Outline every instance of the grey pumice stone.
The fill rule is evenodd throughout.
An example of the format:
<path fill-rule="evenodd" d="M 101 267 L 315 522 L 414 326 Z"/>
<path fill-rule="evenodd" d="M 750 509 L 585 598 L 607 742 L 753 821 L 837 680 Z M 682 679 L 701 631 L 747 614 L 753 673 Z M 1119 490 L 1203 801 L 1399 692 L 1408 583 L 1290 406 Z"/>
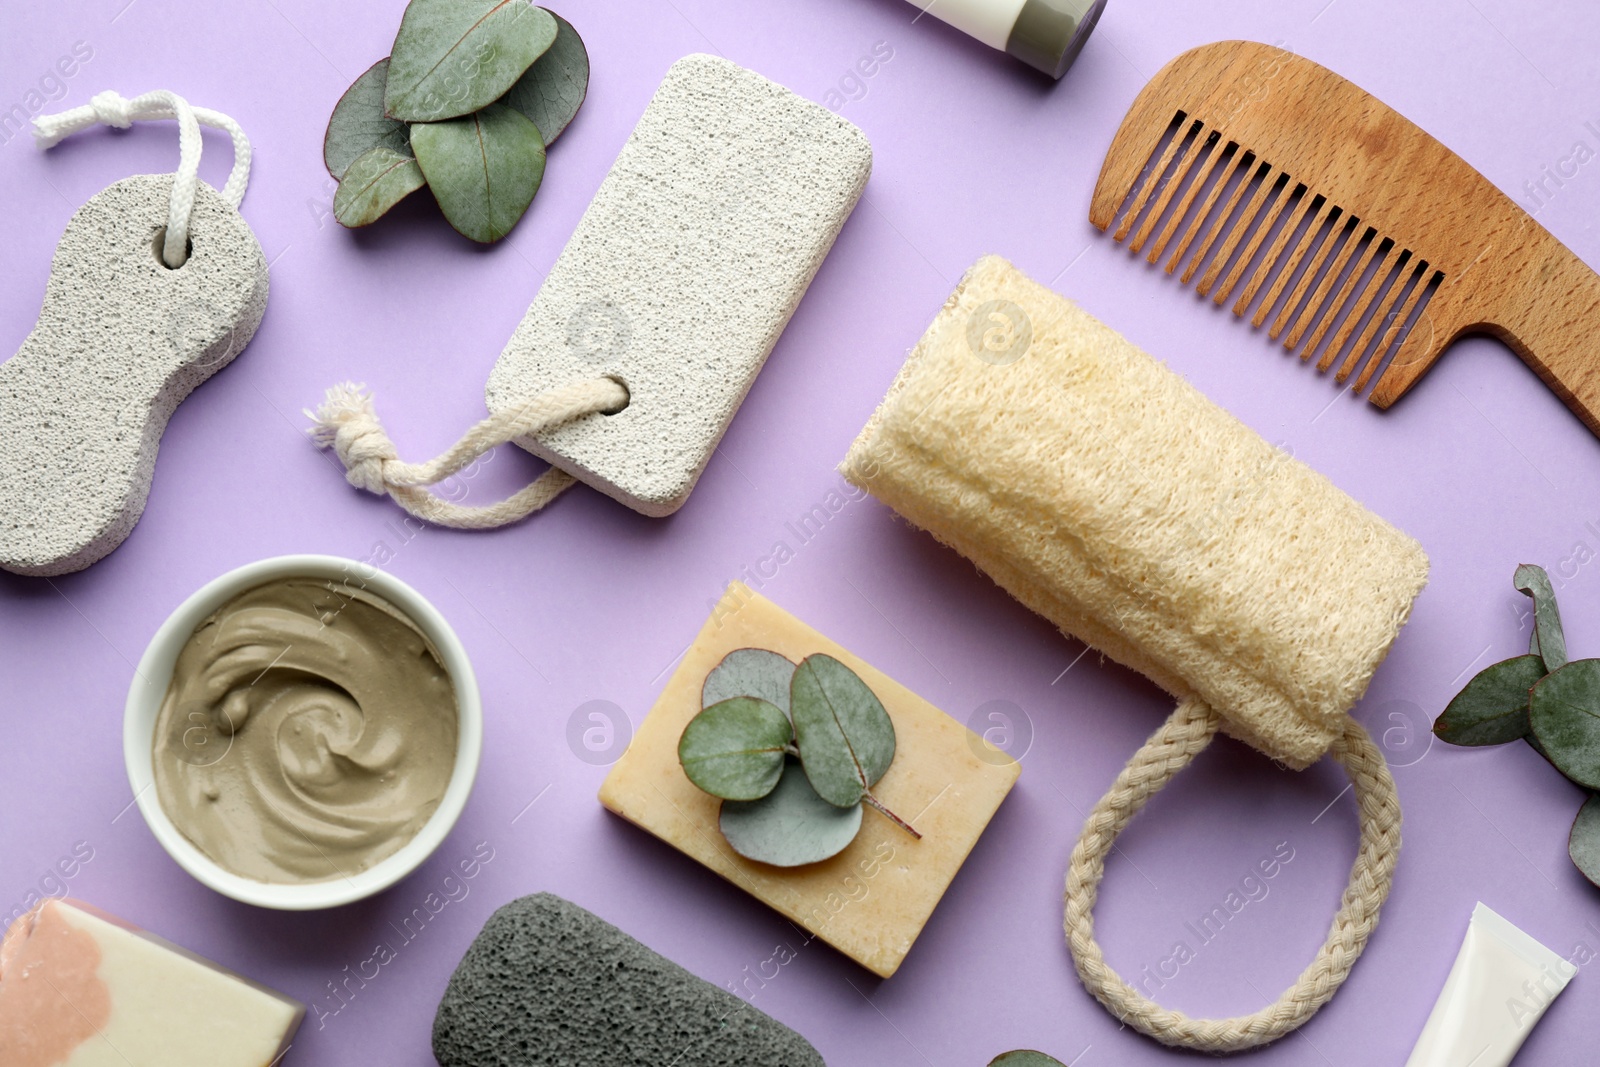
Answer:
<path fill-rule="evenodd" d="M 169 270 L 160 260 L 158 240 L 167 220 L 173 175 L 130 176 L 95 195 L 70 219 L 55 253 L 37 323 L 14 356 L 0 365 L 0 568 L 25 575 L 57 575 L 85 568 L 119 546 L 137 522 L 147 499 L 161 436 L 179 401 L 243 350 L 262 319 L 268 292 L 267 264 L 254 234 L 235 208 L 204 182 L 198 186 L 190 222 L 191 255 L 181 267 Z"/>
<path fill-rule="evenodd" d="M 676 511 L 687 498 L 862 193 L 871 170 L 872 152 L 865 134 L 843 118 L 748 69 L 716 56 L 691 55 L 673 63 L 489 376 L 485 401 L 497 413 L 568 382 L 596 376 L 614 377 L 630 391 L 627 408 L 577 419 L 517 444 L 639 512 L 656 518 Z"/>
<path fill-rule="evenodd" d="M 823 1059 L 805 1039 L 742 1000 L 683 969 L 581 907 L 549 893 L 539 893 L 504 905 L 490 918 L 452 976 L 437 1013 L 433 1033 L 434 1054 L 441 1067 L 746 1067 L 823 1067 Z"/>

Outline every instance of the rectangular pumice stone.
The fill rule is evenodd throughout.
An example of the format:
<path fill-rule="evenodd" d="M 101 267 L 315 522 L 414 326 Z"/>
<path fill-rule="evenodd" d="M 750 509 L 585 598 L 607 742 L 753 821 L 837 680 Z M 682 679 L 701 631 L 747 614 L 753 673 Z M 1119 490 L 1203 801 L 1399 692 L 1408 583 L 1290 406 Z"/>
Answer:
<path fill-rule="evenodd" d="M 825 108 L 723 58 L 691 54 L 672 65 L 490 375 L 485 400 L 498 413 L 560 385 L 591 376 L 612 376 L 630 391 L 628 407 L 613 415 L 591 415 L 517 444 L 647 516 L 668 516 L 683 504 L 860 196 L 871 170 L 871 147 L 862 131 Z"/>

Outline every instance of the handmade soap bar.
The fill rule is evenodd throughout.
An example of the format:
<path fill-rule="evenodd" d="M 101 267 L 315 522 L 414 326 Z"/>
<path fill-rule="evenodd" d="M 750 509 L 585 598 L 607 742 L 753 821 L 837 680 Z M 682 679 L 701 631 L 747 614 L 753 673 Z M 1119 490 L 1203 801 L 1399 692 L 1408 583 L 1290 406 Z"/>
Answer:
<path fill-rule="evenodd" d="M 20 1067 L 264 1067 L 275 1063 L 289 1045 L 304 1015 L 304 1006 L 77 901 L 49 899 L 14 923 L 0 944 L 0 1065 Z"/>
<path fill-rule="evenodd" d="M 603 805 L 694 858 L 883 977 L 894 974 L 978 838 L 1019 775 L 1021 766 L 918 696 L 737 582 L 727 591 L 599 793 Z M 691 783 L 678 763 L 677 746 L 686 724 L 701 710 L 701 689 L 706 676 L 730 651 L 751 647 L 771 650 L 797 662 L 818 651 L 835 657 L 856 672 L 882 702 L 896 728 L 896 758 L 873 791 L 889 809 L 908 819 L 924 835 L 918 841 L 874 812 L 867 812 L 855 842 L 832 859 L 800 868 L 776 868 L 735 855 L 718 830 L 719 801 Z"/>
<path fill-rule="evenodd" d="M 550 893 L 539 893 L 502 906 L 489 919 L 452 976 L 435 1017 L 432 1048 L 440 1067 L 533 1067 L 550 1064 L 645 1064 L 675 1067 L 823 1067 L 823 1059 L 804 1038 L 741 999 L 692 974 L 586 910 Z"/>

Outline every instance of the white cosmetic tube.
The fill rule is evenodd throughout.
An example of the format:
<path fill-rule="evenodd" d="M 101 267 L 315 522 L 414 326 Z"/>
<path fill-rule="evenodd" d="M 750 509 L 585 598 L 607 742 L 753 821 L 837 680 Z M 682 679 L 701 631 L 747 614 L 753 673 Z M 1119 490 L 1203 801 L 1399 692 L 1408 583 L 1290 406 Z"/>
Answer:
<path fill-rule="evenodd" d="M 1576 972 L 1576 967 L 1480 902 L 1474 909 L 1463 944 L 1406 1067 L 1508 1067 L 1531 1030 Z"/>
<path fill-rule="evenodd" d="M 1059 80 L 1076 57 L 1100 17 L 1107 0 L 908 0 L 915 6 L 993 48 L 1006 52 Z"/>

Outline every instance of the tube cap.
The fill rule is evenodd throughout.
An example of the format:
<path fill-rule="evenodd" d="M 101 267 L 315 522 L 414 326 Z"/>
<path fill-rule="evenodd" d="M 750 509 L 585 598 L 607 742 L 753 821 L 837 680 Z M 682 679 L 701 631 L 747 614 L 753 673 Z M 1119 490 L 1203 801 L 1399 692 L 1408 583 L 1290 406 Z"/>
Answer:
<path fill-rule="evenodd" d="M 1026 0 L 1007 40 L 1006 53 L 1059 80 L 1075 60 L 1102 13 L 1107 0 Z"/>

